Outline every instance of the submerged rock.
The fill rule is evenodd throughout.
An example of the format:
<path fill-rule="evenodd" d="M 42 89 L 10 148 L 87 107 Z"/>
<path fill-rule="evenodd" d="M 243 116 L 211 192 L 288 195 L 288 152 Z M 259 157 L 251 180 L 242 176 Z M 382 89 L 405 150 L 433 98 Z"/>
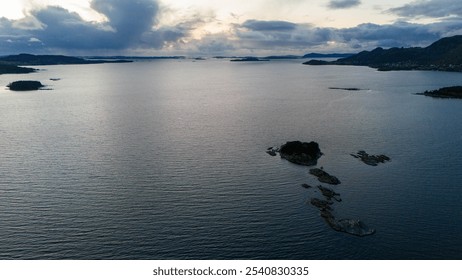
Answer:
<path fill-rule="evenodd" d="M 320 149 L 318 143 L 314 142 L 309 142 L 309 143 L 297 141 L 291 141 L 293 142 L 288 142 L 280 147 L 279 152 L 281 157 L 291 162 L 296 164 L 309 166 L 316 165 L 318 160 L 322 154 Z"/>
<path fill-rule="evenodd" d="M 313 187 L 309 185 L 305 183 L 301 185 L 302 187 L 308 189 Z"/>
<path fill-rule="evenodd" d="M 320 185 L 319 184 L 318 188 L 321 192 L 323 196 L 327 198 L 329 200 L 334 199 L 339 202 L 341 202 L 342 201 L 340 197 L 339 198 L 340 194 L 338 193 L 337 193 L 331 189 Z"/>
<path fill-rule="evenodd" d="M 319 178 L 317 179 L 321 182 L 334 185 L 337 185 L 341 183 L 339 179 L 337 177 L 333 176 L 321 169 L 317 168 L 314 168 L 309 170 L 310 174 L 314 175 L 315 176 Z"/>
<path fill-rule="evenodd" d="M 278 148 L 270 147 L 269 147 L 266 152 L 268 154 L 272 156 L 276 156 L 278 154 L 276 153 L 280 151 L 279 150 Z"/>
<path fill-rule="evenodd" d="M 356 154 L 351 154 L 351 156 L 352 156 L 359 159 L 365 163 L 366 164 L 372 166 L 376 166 L 380 163 L 384 163 L 391 160 L 388 156 L 381 154 L 383 155 L 370 155 L 364 151 L 360 151 Z"/>
<path fill-rule="evenodd" d="M 317 198 L 312 198 L 310 202 L 311 204 L 321 210 L 323 209 L 332 210 L 330 206 L 331 205 L 334 203 L 331 201 L 322 200 Z"/>
<path fill-rule="evenodd" d="M 339 228 L 338 232 L 339 231 L 343 232 L 362 237 L 365 236 L 371 235 L 375 233 L 375 229 L 370 228 L 360 220 L 348 219 L 342 219 L 337 221 L 336 222 L 338 228 Z"/>

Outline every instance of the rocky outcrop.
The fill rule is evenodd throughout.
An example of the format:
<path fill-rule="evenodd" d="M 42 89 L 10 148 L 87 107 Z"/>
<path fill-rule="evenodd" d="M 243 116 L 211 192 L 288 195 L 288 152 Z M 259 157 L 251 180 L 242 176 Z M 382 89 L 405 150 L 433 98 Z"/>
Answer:
<path fill-rule="evenodd" d="M 266 152 L 268 154 L 272 156 L 276 156 L 277 154 L 278 151 L 279 153 L 279 149 L 277 148 L 269 147 Z"/>
<path fill-rule="evenodd" d="M 320 149 L 318 143 L 314 142 L 309 142 L 309 143 L 297 141 L 291 141 L 293 142 L 288 142 L 280 147 L 279 152 L 280 156 L 285 159 L 291 162 L 296 164 L 309 166 L 316 165 L 318 160 L 322 154 Z"/>
<path fill-rule="evenodd" d="M 365 163 L 365 164 L 373 166 L 376 166 L 380 163 L 384 163 L 391 160 L 388 156 L 384 155 L 370 155 L 364 151 L 360 151 L 356 154 L 350 154 L 354 157 L 359 159 Z"/>
<path fill-rule="evenodd" d="M 339 179 L 337 177 L 333 176 L 326 172 L 322 169 L 318 168 L 314 168 L 309 170 L 310 174 L 314 175 L 315 176 L 319 178 L 317 179 L 321 182 L 333 185 L 337 185 L 341 183 Z"/>
<path fill-rule="evenodd" d="M 321 216 L 330 227 L 338 232 L 342 232 L 350 234 L 361 237 L 371 235 L 375 233 L 375 229 L 370 228 L 360 220 L 352 219 L 337 219 L 332 212 L 333 208 L 330 206 L 333 204 L 331 201 L 312 198 L 310 202 L 312 205 L 319 209 Z"/>
<path fill-rule="evenodd" d="M 331 210 L 333 209 L 329 206 L 333 204 L 333 202 L 319 199 L 317 198 L 312 198 L 310 203 L 314 206 L 323 211 L 326 210 Z"/>
<path fill-rule="evenodd" d="M 337 202 L 341 202 L 340 194 L 335 192 L 335 191 L 329 188 L 319 185 L 318 188 L 321 192 L 324 197 L 328 200 L 330 201 L 332 199 L 336 200 Z"/>
<path fill-rule="evenodd" d="M 374 229 L 370 228 L 361 221 L 356 219 L 337 219 L 334 213 L 334 204 L 342 201 L 340 194 L 333 189 L 320 185 L 315 188 L 305 183 L 300 185 L 317 196 L 310 199 L 310 204 L 319 210 L 321 216 L 330 227 L 336 231 L 350 234 L 361 237 L 376 233 Z M 292 141 L 285 144 L 279 148 L 271 147 L 267 148 L 266 153 L 272 156 L 276 156 L 278 152 L 281 157 L 293 163 L 308 166 L 317 164 L 317 160 L 322 156 L 318 143 L 314 142 L 306 143 L 298 141 Z M 317 177 L 320 182 L 333 185 L 337 185 L 341 183 L 339 179 L 325 171 L 321 168 L 313 168 L 309 170 L 309 173 Z M 387 156 L 381 155 L 378 156 L 370 155 L 363 151 L 359 151 L 354 157 L 359 158 L 368 164 L 372 165 L 391 160 Z M 323 198 L 319 198 L 319 192 L 320 192 Z"/>

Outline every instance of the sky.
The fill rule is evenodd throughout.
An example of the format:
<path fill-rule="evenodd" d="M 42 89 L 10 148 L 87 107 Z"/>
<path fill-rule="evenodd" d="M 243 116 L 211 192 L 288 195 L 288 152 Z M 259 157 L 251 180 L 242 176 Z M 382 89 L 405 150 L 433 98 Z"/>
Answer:
<path fill-rule="evenodd" d="M 328 53 L 335 52 L 356 52 L 382 47 L 386 48 L 395 47 L 426 46 L 443 37 L 462 34 L 462 1 L 457 0 L 219 0 L 14 0 L 0 1 L 0 55 L 20 53 L 81 55 L 175 55 L 198 56 L 233 55 L 282 55 L 291 54 L 300 55 L 312 52 Z"/>

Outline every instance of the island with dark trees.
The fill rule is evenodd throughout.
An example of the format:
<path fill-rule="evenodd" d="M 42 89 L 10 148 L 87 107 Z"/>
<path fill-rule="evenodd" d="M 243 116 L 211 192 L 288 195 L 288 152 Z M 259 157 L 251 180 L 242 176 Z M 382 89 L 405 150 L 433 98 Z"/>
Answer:
<path fill-rule="evenodd" d="M 11 90 L 14 91 L 27 91 L 38 90 L 44 86 L 41 82 L 37 81 L 23 80 L 19 81 L 17 81 L 13 82 L 6 86 Z"/>
<path fill-rule="evenodd" d="M 380 71 L 403 70 L 422 70 L 443 71 L 462 72 L 462 35 L 443 38 L 426 47 L 396 48 L 384 49 L 379 47 L 371 51 L 363 51 L 358 54 L 332 61 L 316 60 L 311 60 L 304 63 L 306 65 L 342 65 L 365 66 L 377 69 Z"/>
<path fill-rule="evenodd" d="M 6 64 L 0 62 L 0 74 L 25 74 L 35 72 L 36 70 L 32 68 L 25 67 L 21 67 L 16 65 Z"/>

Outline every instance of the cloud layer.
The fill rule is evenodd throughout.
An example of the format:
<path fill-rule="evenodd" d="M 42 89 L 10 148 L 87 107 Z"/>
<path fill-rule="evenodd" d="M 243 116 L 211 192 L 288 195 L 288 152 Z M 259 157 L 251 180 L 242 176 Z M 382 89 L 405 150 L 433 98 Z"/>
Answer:
<path fill-rule="evenodd" d="M 27 18 L 17 21 L 11 21 L 3 18 L 0 23 L 0 31 L 3 35 L 0 51 L 5 52 L 9 49 L 15 49 L 19 51 L 28 51 L 43 52 L 56 49 L 72 51 L 81 51 L 102 50 L 113 51 L 142 48 L 159 49 L 169 42 L 175 42 L 186 36 L 188 31 L 180 26 L 155 28 L 159 14 L 159 4 L 153 0 L 94 0 L 90 3 L 92 8 L 106 17 L 107 21 L 102 23 L 85 21 L 78 14 L 57 6 L 49 6 L 45 8 L 31 11 Z"/>
<path fill-rule="evenodd" d="M 406 5 L 399 7 L 390 9 L 389 12 L 393 13 L 406 18 L 418 18 L 422 17 L 431 18 L 442 18 L 454 16 L 458 17 L 462 17 L 462 1 L 458 0 L 426 0 L 424 1 L 416 1 Z"/>
<path fill-rule="evenodd" d="M 160 6 L 157 0 L 92 0 L 91 8 L 102 15 L 106 20 L 101 22 L 87 22 L 78 14 L 57 6 L 51 6 L 30 11 L 25 18 L 18 20 L 0 19 L 0 54 L 7 54 L 25 52 L 36 53 L 109 54 L 158 53 L 172 55 L 180 54 L 221 55 L 274 54 L 286 53 L 297 54 L 314 51 L 323 52 L 351 52 L 372 49 L 379 46 L 387 48 L 394 47 L 425 46 L 442 37 L 462 34 L 462 3 L 457 0 L 434 0 L 418 1 L 385 11 L 397 15 L 402 19 L 390 24 L 363 23 L 354 27 L 342 28 L 319 27 L 312 24 L 277 20 L 248 19 L 242 22 L 229 24 L 225 31 L 215 32 L 203 32 L 198 36 L 198 30 L 207 23 L 224 24 L 218 21 L 213 14 L 203 14 L 192 11 L 187 15 L 179 16 L 169 25 L 161 25 L 160 20 L 167 9 Z M 361 4 L 359 0 L 329 1 L 331 9 L 351 8 Z M 422 24 L 407 22 L 415 18 L 438 18 L 434 23 Z"/>

